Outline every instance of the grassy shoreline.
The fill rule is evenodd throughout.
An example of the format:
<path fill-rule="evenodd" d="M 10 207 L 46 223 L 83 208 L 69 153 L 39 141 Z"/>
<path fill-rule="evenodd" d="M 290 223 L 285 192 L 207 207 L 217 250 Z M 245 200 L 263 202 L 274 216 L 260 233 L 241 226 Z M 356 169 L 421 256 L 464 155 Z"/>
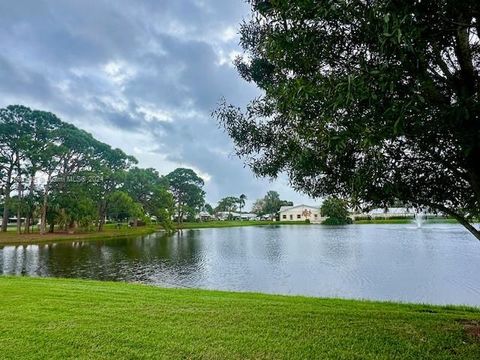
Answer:
<path fill-rule="evenodd" d="M 283 225 L 305 225 L 307 224 L 303 221 L 281 222 L 277 221 L 248 221 L 216 221 L 194 222 L 185 222 L 178 226 L 177 225 L 177 229 L 190 229 L 213 228 L 241 227 L 248 226 L 260 226 Z"/>
<path fill-rule="evenodd" d="M 78 232 L 73 234 L 69 234 L 65 232 L 61 232 L 49 233 L 42 235 L 37 232 L 26 234 L 18 234 L 12 231 L 4 233 L 0 233 L 0 245 L 14 245 L 46 243 L 65 241 L 75 241 L 80 240 L 84 241 L 93 240 L 98 240 L 114 238 L 122 238 L 147 235 L 160 230 L 156 227 L 151 226 L 131 228 L 125 226 L 117 230 L 113 227 L 107 227 L 101 232 Z"/>
<path fill-rule="evenodd" d="M 207 221 L 203 222 L 184 222 L 178 229 L 191 229 L 216 228 L 250 226 L 261 226 L 284 225 L 321 225 L 317 223 L 308 224 L 304 221 Z M 373 219 L 371 220 L 358 220 L 353 223 L 354 225 L 377 224 L 414 224 L 414 219 Z M 452 224 L 459 223 L 454 219 L 430 219 L 425 222 L 427 224 Z M 322 225 L 324 226 L 332 226 L 330 225 Z"/>
<path fill-rule="evenodd" d="M 475 332 L 480 322 L 480 309 L 343 300 L 197 290 L 165 289 L 133 284 L 58 279 L 0 277 L 0 343 L 3 359 L 53 359 L 76 358 L 82 359 L 155 358 L 252 359 L 339 359 L 354 358 L 469 359 L 480 358 L 480 340 Z"/>

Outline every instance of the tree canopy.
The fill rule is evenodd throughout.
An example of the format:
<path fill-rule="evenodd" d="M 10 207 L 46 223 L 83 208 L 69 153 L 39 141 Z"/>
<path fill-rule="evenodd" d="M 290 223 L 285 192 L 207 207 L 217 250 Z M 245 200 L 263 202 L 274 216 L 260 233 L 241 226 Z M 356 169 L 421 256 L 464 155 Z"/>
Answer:
<path fill-rule="evenodd" d="M 339 225 L 351 223 L 352 221 L 349 217 L 348 205 L 346 201 L 342 199 L 335 197 L 330 197 L 325 199 L 321 207 L 321 213 L 322 217 L 328 217 L 323 223 L 329 225 Z"/>
<path fill-rule="evenodd" d="M 133 219 L 133 221 L 144 216 L 144 212 L 142 207 L 140 203 L 135 202 L 128 194 L 122 191 L 116 191 L 109 195 L 109 206 L 108 215 L 112 220 L 121 221 L 129 220 Z"/>
<path fill-rule="evenodd" d="M 173 210 L 173 198 L 167 181 L 152 169 L 131 168 L 138 161 L 119 149 L 113 149 L 108 145 L 97 140 L 90 134 L 68 123 L 64 122 L 52 113 L 35 110 L 19 105 L 13 105 L 0 109 L 0 194 L 2 198 L 3 212 L 2 231 L 6 231 L 11 212 L 15 210 L 17 219 L 25 218 L 24 231 L 30 233 L 32 225 L 40 218 L 40 232 L 51 231 L 57 226 L 64 230 L 72 231 L 78 226 L 88 229 L 95 227 L 101 231 L 106 219 L 132 219 L 133 223 L 147 215 L 154 216 L 169 229 Z M 21 232 L 22 221 L 17 221 L 17 231 Z"/>
<path fill-rule="evenodd" d="M 246 195 L 245 194 L 241 194 L 238 199 L 238 203 L 240 212 L 242 212 L 242 210 L 244 207 L 247 199 L 248 199 Z"/>
<path fill-rule="evenodd" d="M 215 209 L 216 212 L 235 212 L 239 206 L 240 202 L 239 198 L 231 196 L 230 196 L 223 198 L 219 201 L 217 206 Z"/>
<path fill-rule="evenodd" d="M 207 212 L 208 214 L 212 215 L 214 214 L 214 210 L 212 206 L 210 204 L 206 203 L 203 207 L 203 211 Z"/>
<path fill-rule="evenodd" d="M 471 224 L 480 214 L 480 39 L 480 1 L 422 0 L 332 1 L 250 0 L 252 17 L 241 25 L 241 43 L 246 53 L 236 60 L 237 69 L 244 79 L 255 83 L 263 92 L 262 96 L 252 101 L 245 111 L 225 102 L 214 112 L 234 141 L 238 153 L 258 175 L 274 177 L 283 172 L 287 173 L 294 188 L 317 198 L 332 195 L 350 199 L 355 208 L 388 207 L 395 201 L 443 212 L 454 217 L 480 240 L 480 232 Z"/>
<path fill-rule="evenodd" d="M 178 168 L 173 171 L 166 176 L 175 201 L 177 222 L 179 223 L 183 222 L 185 215 L 192 214 L 203 207 L 205 200 L 205 192 L 203 191 L 204 181 L 192 169 Z"/>
<path fill-rule="evenodd" d="M 280 199 L 280 196 L 278 192 L 272 190 L 268 191 L 264 198 L 256 200 L 251 211 L 258 215 L 269 215 L 273 216 L 279 211 L 281 206 L 292 206 L 293 204 L 292 202 Z"/>

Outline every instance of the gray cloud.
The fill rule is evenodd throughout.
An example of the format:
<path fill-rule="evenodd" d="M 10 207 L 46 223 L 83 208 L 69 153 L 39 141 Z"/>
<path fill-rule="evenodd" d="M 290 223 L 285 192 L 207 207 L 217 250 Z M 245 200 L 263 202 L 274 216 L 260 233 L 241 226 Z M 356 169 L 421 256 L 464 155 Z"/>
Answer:
<path fill-rule="evenodd" d="M 154 0 L 148 1 L 110 0 L 26 0 L 13 2 L 0 2 L 0 41 L 3 49 L 0 55 L 0 106 L 17 103 L 55 112 L 63 118 L 91 132 L 98 138 L 135 155 L 143 166 L 154 166 L 163 174 L 178 166 L 190 166 L 199 171 L 207 180 L 207 193 L 210 201 L 217 201 L 219 197 L 246 192 L 251 199 L 262 196 L 269 188 L 281 189 L 283 197 L 299 201 L 304 198 L 292 192 L 283 182 L 269 183 L 265 180 L 256 179 L 240 160 L 232 156 L 232 144 L 209 115 L 222 95 L 235 104 L 243 105 L 259 94 L 257 89 L 241 80 L 231 64 L 232 57 L 240 51 L 236 30 L 243 17 L 248 16 L 248 5 L 242 0 L 231 1 L 219 0 Z"/>

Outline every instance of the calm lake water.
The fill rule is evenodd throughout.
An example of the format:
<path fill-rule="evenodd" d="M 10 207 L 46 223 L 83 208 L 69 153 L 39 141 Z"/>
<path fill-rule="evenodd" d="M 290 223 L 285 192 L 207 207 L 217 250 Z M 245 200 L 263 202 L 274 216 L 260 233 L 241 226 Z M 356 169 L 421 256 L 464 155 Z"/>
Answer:
<path fill-rule="evenodd" d="M 8 246 L 0 248 L 0 273 L 11 275 L 80 278 L 139 282 L 164 286 L 262 292 L 267 293 L 384 300 L 441 304 L 466 304 L 480 306 L 480 242 L 458 225 L 425 225 L 419 229 L 412 225 L 352 225 L 343 227 L 307 226 L 296 225 L 187 230 L 173 236 L 156 234 L 140 238 L 91 242 L 58 243 L 46 245 Z"/>

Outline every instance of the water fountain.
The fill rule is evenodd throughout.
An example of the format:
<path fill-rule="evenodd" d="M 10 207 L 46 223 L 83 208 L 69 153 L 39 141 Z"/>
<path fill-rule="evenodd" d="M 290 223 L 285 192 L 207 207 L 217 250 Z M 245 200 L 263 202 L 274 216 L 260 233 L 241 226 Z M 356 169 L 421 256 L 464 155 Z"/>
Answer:
<path fill-rule="evenodd" d="M 415 214 L 415 222 L 417 226 L 417 228 L 421 228 L 423 223 L 425 219 L 425 214 L 423 212 L 419 212 Z"/>

